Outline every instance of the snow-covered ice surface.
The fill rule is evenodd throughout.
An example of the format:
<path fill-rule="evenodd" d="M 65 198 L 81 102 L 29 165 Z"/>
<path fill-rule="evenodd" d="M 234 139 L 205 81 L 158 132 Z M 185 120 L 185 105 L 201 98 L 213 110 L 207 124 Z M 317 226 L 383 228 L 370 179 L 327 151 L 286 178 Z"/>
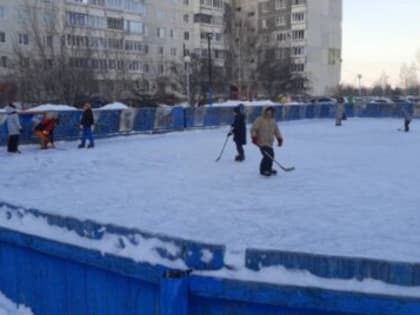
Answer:
<path fill-rule="evenodd" d="M 335 128 L 333 120 L 310 120 L 279 123 L 285 138 L 284 148 L 276 149 L 277 159 L 286 165 L 296 166 L 297 171 L 270 178 L 261 178 L 257 171 L 261 153 L 251 144 L 246 147 L 246 161 L 241 164 L 233 162 L 235 151 L 231 140 L 221 161 L 215 163 L 229 127 L 157 135 L 145 135 L 98 140 L 94 150 L 78 150 L 76 142 L 58 142 L 56 150 L 39 150 L 37 146 L 22 146 L 23 155 L 10 155 L 0 151 L 0 200 L 27 207 L 35 207 L 43 211 L 129 227 L 207 242 L 226 244 L 229 252 L 251 247 L 391 259 L 401 261 L 420 262 L 420 195 L 419 191 L 420 171 L 418 164 L 420 153 L 420 134 L 416 129 L 417 121 L 413 122 L 413 132 L 406 134 L 397 131 L 403 121 L 391 119 L 353 119 L 345 122 L 343 128 Z"/>
<path fill-rule="evenodd" d="M 0 292 L 0 315 L 32 315 L 32 313 L 30 309 L 24 306 L 20 305 L 18 306 L 14 303 L 8 299 Z"/>

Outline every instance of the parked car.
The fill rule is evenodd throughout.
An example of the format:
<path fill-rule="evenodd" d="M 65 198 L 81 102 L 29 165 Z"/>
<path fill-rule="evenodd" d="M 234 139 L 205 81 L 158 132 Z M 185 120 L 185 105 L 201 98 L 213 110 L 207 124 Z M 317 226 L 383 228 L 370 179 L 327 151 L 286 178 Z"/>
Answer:
<path fill-rule="evenodd" d="M 335 99 L 331 97 L 320 97 L 316 98 L 313 98 L 311 101 L 311 103 L 326 104 L 335 104 L 337 103 L 336 99 Z"/>
<path fill-rule="evenodd" d="M 368 103 L 369 104 L 391 104 L 395 103 L 390 99 L 385 97 L 377 97 L 370 99 Z"/>

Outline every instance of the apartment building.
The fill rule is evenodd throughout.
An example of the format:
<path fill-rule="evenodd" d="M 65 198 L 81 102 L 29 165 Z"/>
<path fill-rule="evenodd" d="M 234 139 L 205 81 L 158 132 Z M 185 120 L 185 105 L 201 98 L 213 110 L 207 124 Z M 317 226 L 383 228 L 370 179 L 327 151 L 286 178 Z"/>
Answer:
<path fill-rule="evenodd" d="M 293 57 L 294 71 L 305 74 L 310 80 L 310 92 L 315 95 L 326 94 L 337 85 L 340 79 L 341 61 L 341 38 L 342 0 L 156 0 L 152 1 L 138 0 L 1 0 L 0 5 L 0 75 L 7 74 L 15 61 L 17 50 L 27 52 L 28 58 L 34 58 L 34 47 L 39 46 L 41 41 L 48 46 L 67 49 L 71 56 L 71 62 L 74 67 L 91 68 L 103 82 L 119 80 L 121 75 L 132 80 L 141 80 L 146 91 L 153 92 L 155 78 L 172 75 L 182 75 L 185 54 L 194 53 L 207 61 L 209 44 L 211 48 L 213 66 L 230 67 L 235 64 L 232 80 L 239 85 L 249 86 L 252 74 L 257 70 L 254 55 L 244 50 L 250 37 L 269 36 L 270 40 L 278 49 L 278 54 L 290 53 Z M 28 7 L 38 12 L 37 21 L 44 34 L 41 39 L 34 35 L 33 25 L 28 17 Z M 226 31 L 226 24 L 231 17 L 234 21 L 230 33 Z M 233 16 L 225 15 L 229 9 Z M 245 32 L 251 32 L 245 37 L 241 36 Z M 230 53 L 231 59 L 226 58 Z"/>
<path fill-rule="evenodd" d="M 277 48 L 278 58 L 286 54 L 291 56 L 293 64 L 292 68 L 294 72 L 304 74 L 309 80 L 308 84 L 309 92 L 314 95 L 320 95 L 331 94 L 340 81 L 341 69 L 342 23 L 342 0 L 265 0 L 259 2 L 257 15 L 259 32 L 268 36 Z M 243 0 L 247 2 L 256 2 L 252 0 Z"/>

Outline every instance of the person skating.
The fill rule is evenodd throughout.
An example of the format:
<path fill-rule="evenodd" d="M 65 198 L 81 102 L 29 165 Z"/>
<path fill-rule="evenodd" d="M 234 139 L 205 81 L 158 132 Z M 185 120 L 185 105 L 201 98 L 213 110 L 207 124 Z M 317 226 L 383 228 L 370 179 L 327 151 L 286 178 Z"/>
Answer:
<path fill-rule="evenodd" d="M 342 126 L 342 120 L 344 120 L 346 119 L 345 110 L 345 101 L 343 97 L 339 97 L 337 100 L 336 111 L 336 126 Z"/>
<path fill-rule="evenodd" d="M 43 119 L 35 128 L 35 132 L 38 137 L 39 137 L 41 146 L 41 149 L 46 149 L 48 148 L 48 144 L 51 143 L 51 147 L 55 149 L 54 136 L 54 131 L 59 122 L 58 118 L 54 117 L 49 118 L 46 114 L 44 114 Z"/>
<path fill-rule="evenodd" d="M 274 118 L 274 108 L 270 106 L 264 109 L 262 116 L 258 117 L 255 121 L 251 129 L 252 142 L 259 147 L 262 155 L 262 159 L 260 163 L 260 174 L 267 177 L 273 175 L 277 174 L 277 171 L 272 168 L 273 160 L 275 157 L 273 148 L 274 138 L 276 138 L 278 146 L 282 146 L 283 142 L 283 138 L 276 122 Z"/>
<path fill-rule="evenodd" d="M 22 129 L 16 107 L 13 103 L 14 102 L 10 102 L 6 107 L 7 121 L 8 140 L 7 151 L 10 153 L 21 153 L 18 149 L 19 141 L 19 137 L 22 130 Z"/>
<path fill-rule="evenodd" d="M 404 132 L 409 132 L 410 130 L 410 124 L 412 120 L 412 118 L 409 112 L 408 105 L 406 104 L 401 104 L 401 112 L 404 119 Z"/>
<path fill-rule="evenodd" d="M 245 155 L 243 146 L 246 145 L 246 127 L 244 110 L 244 106 L 245 105 L 241 104 L 234 108 L 235 116 L 231 131 L 229 132 L 229 136 L 233 135 L 233 140 L 236 146 L 237 152 L 237 156 L 235 157 L 235 161 L 241 162 L 245 160 Z"/>
<path fill-rule="evenodd" d="M 78 148 L 84 148 L 86 143 L 86 140 L 89 140 L 89 143 L 88 148 L 93 148 L 94 146 L 94 142 L 93 131 L 95 126 L 95 122 L 90 102 L 85 102 L 84 106 L 84 110 L 81 119 L 80 124 L 80 128 L 82 131 L 81 143 L 79 144 Z"/>

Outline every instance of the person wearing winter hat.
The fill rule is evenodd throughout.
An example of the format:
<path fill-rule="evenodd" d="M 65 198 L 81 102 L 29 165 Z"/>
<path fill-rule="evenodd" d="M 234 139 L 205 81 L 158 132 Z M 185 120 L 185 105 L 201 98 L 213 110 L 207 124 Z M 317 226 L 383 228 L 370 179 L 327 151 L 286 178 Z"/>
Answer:
<path fill-rule="evenodd" d="M 81 142 L 78 147 L 79 148 L 84 148 L 87 138 L 89 142 L 88 148 L 93 148 L 94 146 L 94 142 L 93 131 L 95 126 L 95 122 L 93 112 L 91 108 L 91 105 L 89 101 L 84 102 L 84 108 L 80 123 L 80 128 L 82 131 L 82 135 Z"/>
<path fill-rule="evenodd" d="M 19 137 L 22 130 L 22 129 L 16 107 L 13 103 L 14 102 L 9 102 L 9 103 L 6 107 L 6 112 L 7 116 L 6 121 L 7 125 L 8 137 L 7 151 L 10 153 L 21 153 L 18 149 L 19 141 Z"/>
<path fill-rule="evenodd" d="M 234 161 L 241 162 L 245 160 L 245 155 L 243 146 L 246 145 L 246 132 L 245 111 L 244 104 L 240 104 L 234 108 L 235 117 L 234 121 L 231 126 L 231 130 L 228 135 L 229 136 L 233 135 L 233 140 L 236 146 L 237 154 Z"/>
<path fill-rule="evenodd" d="M 260 163 L 260 174 L 268 177 L 277 174 L 277 171 L 272 168 L 274 157 L 273 142 L 274 144 L 274 136 L 277 140 L 278 146 L 282 146 L 283 142 L 282 135 L 274 118 L 274 107 L 271 106 L 264 109 L 262 115 L 256 119 L 251 129 L 252 142 L 259 147 L 262 155 L 262 159 Z"/>

